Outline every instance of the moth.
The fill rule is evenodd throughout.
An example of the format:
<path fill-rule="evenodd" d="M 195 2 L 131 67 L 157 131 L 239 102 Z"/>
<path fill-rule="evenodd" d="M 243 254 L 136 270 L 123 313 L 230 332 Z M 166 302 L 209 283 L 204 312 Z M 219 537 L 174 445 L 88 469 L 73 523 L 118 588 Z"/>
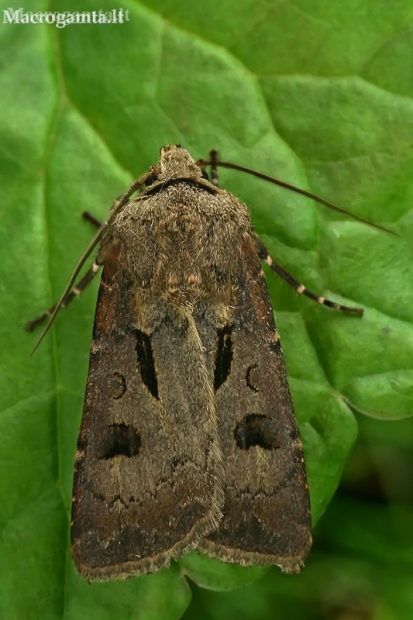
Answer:
<path fill-rule="evenodd" d="M 91 580 L 125 577 L 156 571 L 194 548 L 227 562 L 249 565 L 277 564 L 284 573 L 298 572 L 311 546 L 311 515 L 303 449 L 290 395 L 279 337 L 261 263 L 266 263 L 300 293 L 340 310 L 362 314 L 362 309 L 342 307 L 307 290 L 272 259 L 254 231 L 246 205 L 217 184 L 216 165 L 223 165 L 211 151 L 211 162 L 195 161 L 188 151 L 175 144 L 161 148 L 159 164 L 150 168 L 114 205 L 107 222 L 102 225 L 56 306 L 27 325 L 29 329 L 73 299 L 103 265 L 92 338 L 85 403 L 76 452 L 71 527 L 73 561 L 81 575 Z M 72 288 L 85 257 L 99 244 L 96 262 L 76 287 Z M 212 164 L 211 182 L 205 173 L 206 164 Z"/>

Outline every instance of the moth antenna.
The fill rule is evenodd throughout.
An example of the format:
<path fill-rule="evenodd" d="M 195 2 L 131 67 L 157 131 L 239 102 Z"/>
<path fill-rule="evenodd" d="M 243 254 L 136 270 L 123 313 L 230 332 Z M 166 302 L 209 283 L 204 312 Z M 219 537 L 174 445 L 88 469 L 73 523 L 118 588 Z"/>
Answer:
<path fill-rule="evenodd" d="M 91 243 L 78 262 L 64 290 L 64 291 L 54 309 L 47 324 L 35 345 L 31 353 L 32 356 L 36 351 L 50 329 L 61 307 L 63 301 L 71 289 L 82 267 L 89 256 L 100 240 L 108 224 L 109 220 L 105 222 L 96 234 Z"/>
<path fill-rule="evenodd" d="M 50 329 L 62 305 L 64 299 L 72 288 L 81 269 L 90 255 L 101 239 L 104 233 L 115 217 L 121 209 L 129 200 L 132 194 L 136 191 L 151 177 L 159 173 L 158 166 L 152 166 L 150 170 L 142 176 L 138 178 L 120 198 L 116 200 L 111 211 L 110 216 L 107 221 L 103 223 L 95 235 L 92 241 L 78 262 L 60 298 L 53 311 L 47 324 L 35 345 L 31 353 L 32 356 L 36 351 Z"/>
<path fill-rule="evenodd" d="M 286 182 L 279 179 L 244 166 L 230 162 L 225 162 L 214 160 L 204 160 L 200 159 L 196 163 L 201 167 L 209 166 L 213 165 L 236 170 L 241 171 L 270 182 L 310 198 L 337 212 L 348 215 L 358 221 L 395 236 L 399 236 L 398 233 L 372 222 L 345 209 L 313 193 Z"/>

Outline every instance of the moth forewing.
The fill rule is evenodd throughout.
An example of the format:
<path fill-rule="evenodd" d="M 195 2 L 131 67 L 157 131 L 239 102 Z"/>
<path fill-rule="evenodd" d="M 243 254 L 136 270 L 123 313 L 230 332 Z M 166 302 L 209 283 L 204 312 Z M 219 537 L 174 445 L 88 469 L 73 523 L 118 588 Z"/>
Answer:
<path fill-rule="evenodd" d="M 99 259 L 104 265 L 96 312 L 84 411 L 79 438 L 74 481 L 72 532 L 73 557 L 79 572 L 90 579 L 123 576 L 156 570 L 196 546 L 201 538 L 217 527 L 221 518 L 223 469 L 214 393 L 194 315 L 205 297 L 198 258 L 199 246 L 193 245 L 192 234 L 199 234 L 200 217 L 194 208 L 194 189 L 182 181 L 168 186 L 155 185 L 125 207 L 113 223 L 100 251 Z"/>
<path fill-rule="evenodd" d="M 200 543 L 200 548 L 216 558 L 245 565 L 255 564 L 278 564 L 284 572 L 298 572 L 311 546 L 311 516 L 303 449 L 293 409 L 282 352 L 265 279 L 252 237 L 241 248 L 239 267 L 236 276 L 236 307 L 230 328 L 233 354 L 226 378 L 219 387 L 216 394 L 220 433 L 223 448 L 225 468 L 225 492 L 224 515 L 219 527 Z"/>

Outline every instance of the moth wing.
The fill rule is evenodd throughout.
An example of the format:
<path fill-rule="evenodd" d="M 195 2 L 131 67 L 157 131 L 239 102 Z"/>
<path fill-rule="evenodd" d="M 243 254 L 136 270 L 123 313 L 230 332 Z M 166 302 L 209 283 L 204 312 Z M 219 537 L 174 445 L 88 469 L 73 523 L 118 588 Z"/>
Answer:
<path fill-rule="evenodd" d="M 103 579 L 128 576 L 158 569 L 191 548 L 217 524 L 221 516 L 219 501 L 219 469 L 221 465 L 216 426 L 214 397 L 207 375 L 202 351 L 194 346 L 194 334 L 188 322 L 169 316 L 166 305 L 154 309 L 158 319 L 152 333 L 148 334 L 139 329 L 136 319 L 134 285 L 123 267 L 122 248 L 114 244 L 105 260 L 97 305 L 84 409 L 78 441 L 75 469 L 72 511 L 72 556 L 80 574 L 91 579 Z M 200 388 L 193 392 L 194 382 Z"/>
<path fill-rule="evenodd" d="M 231 325 L 227 325 L 225 339 L 218 342 L 215 364 L 217 412 L 224 459 L 225 474 L 223 518 L 218 528 L 202 541 L 199 548 L 222 560 L 244 564 L 278 564 L 284 572 L 298 572 L 311 545 L 311 527 L 310 508 L 303 449 L 290 395 L 282 351 L 277 333 L 267 286 L 258 256 L 252 253 L 248 242 L 241 252 L 243 258 L 236 284 L 237 296 L 236 310 Z"/>

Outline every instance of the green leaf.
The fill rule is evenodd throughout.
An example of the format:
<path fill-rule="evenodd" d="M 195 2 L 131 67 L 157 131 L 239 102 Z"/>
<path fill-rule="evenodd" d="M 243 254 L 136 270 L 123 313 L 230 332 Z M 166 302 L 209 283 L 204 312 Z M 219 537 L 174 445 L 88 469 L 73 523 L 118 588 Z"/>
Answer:
<path fill-rule="evenodd" d="M 194 551 L 186 555 L 180 560 L 180 564 L 183 570 L 183 574 L 187 574 L 197 585 L 210 590 L 217 591 L 223 591 L 232 590 L 253 582 L 264 575 L 269 569 L 269 567 L 261 567 L 255 566 L 243 567 L 233 564 L 228 564 L 209 558 L 205 554 L 201 554 Z"/>
<path fill-rule="evenodd" d="M 120 583 L 88 584 L 76 575 L 71 563 L 68 536 L 74 452 L 81 413 L 97 284 L 61 315 L 34 358 L 28 356 L 37 336 L 23 333 L 22 325 L 57 299 L 94 230 L 79 217 L 86 208 L 103 220 L 112 202 L 130 182 L 156 162 L 161 145 L 179 142 L 198 158 L 218 147 L 223 159 L 250 166 L 310 190 L 362 216 L 400 232 L 397 238 L 326 210 L 303 197 L 233 171 L 220 172 L 220 183 L 249 205 L 254 225 L 276 260 L 315 292 L 366 309 L 363 320 L 338 314 L 299 297 L 273 274 L 267 274 L 307 460 L 314 524 L 332 497 L 357 429 L 351 408 L 385 420 L 411 416 L 413 409 L 412 177 L 413 81 L 411 72 L 413 7 L 410 0 L 382 3 L 371 0 L 299 0 L 296 4 L 246 0 L 200 3 L 154 0 L 124 4 L 91 0 L 67 6 L 60 0 L 51 5 L 28 0 L 24 11 L 88 11 L 128 9 L 130 20 L 122 24 L 70 26 L 3 24 L 0 33 L 0 146 L 1 358 L 1 537 L 0 570 L 2 589 L 0 617 L 17 619 L 29 617 L 47 619 L 93 617 L 178 618 L 190 602 L 184 574 L 207 587 L 225 589 L 239 586 L 265 571 L 226 566 L 193 555 L 181 561 L 183 566 Z M 280 583 L 298 584 L 297 577 L 279 577 Z M 2 9 L 21 6 L 14 1 L 2 3 Z"/>

